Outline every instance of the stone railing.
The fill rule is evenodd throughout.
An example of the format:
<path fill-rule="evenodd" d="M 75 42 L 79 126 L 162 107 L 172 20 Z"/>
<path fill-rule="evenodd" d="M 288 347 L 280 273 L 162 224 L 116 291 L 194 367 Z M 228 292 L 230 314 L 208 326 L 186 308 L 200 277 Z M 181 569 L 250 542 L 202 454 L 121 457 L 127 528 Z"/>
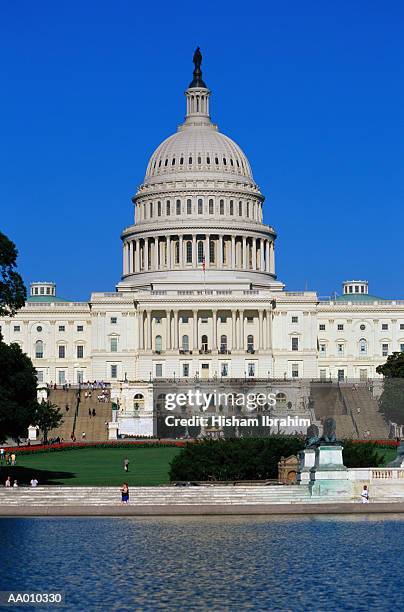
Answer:
<path fill-rule="evenodd" d="M 383 482 L 390 483 L 394 480 L 404 480 L 404 468 L 349 468 L 348 470 L 349 480 L 354 481 L 365 481 L 381 483 Z"/>

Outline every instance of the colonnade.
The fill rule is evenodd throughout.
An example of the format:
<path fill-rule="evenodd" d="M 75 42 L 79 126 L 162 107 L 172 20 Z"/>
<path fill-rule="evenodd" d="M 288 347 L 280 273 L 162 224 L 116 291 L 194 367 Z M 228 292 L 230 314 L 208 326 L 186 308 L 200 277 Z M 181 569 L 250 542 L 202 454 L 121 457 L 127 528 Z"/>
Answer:
<path fill-rule="evenodd" d="M 274 243 L 272 239 L 246 236 L 222 234 L 205 234 L 185 234 L 127 239 L 123 246 L 123 276 L 130 274 L 148 271 L 178 269 L 197 268 L 204 264 L 205 268 L 253 270 L 275 274 L 275 258 Z"/>
<path fill-rule="evenodd" d="M 207 309 L 169 309 L 165 311 L 154 311 L 148 308 L 140 308 L 137 312 L 138 322 L 138 349 L 157 352 L 172 351 L 178 351 L 186 354 L 195 351 L 203 353 L 219 352 L 225 354 L 235 351 L 247 351 L 253 353 L 257 351 L 270 349 L 272 345 L 272 310 L 265 308 L 254 310 L 248 309 L 248 313 L 255 313 L 247 318 L 247 309 L 237 309 L 229 311 L 215 308 L 209 309 L 207 317 Z M 226 315 L 226 324 L 219 320 Z M 232 319 L 227 324 L 227 318 Z M 185 315 L 186 322 L 182 321 Z M 252 315 L 253 321 L 249 323 Z"/>

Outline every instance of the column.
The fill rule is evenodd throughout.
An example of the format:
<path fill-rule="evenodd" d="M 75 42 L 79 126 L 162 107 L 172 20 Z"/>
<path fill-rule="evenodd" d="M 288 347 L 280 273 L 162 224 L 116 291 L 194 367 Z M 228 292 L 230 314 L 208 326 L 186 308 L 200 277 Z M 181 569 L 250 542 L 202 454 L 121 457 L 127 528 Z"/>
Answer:
<path fill-rule="evenodd" d="M 178 314 L 179 316 L 178 310 L 174 310 L 174 316 L 173 343 L 173 349 L 177 351 L 179 347 L 178 343 L 179 331 L 179 325 Z"/>
<path fill-rule="evenodd" d="M 218 267 L 221 268 L 223 267 L 223 236 L 221 235 L 219 235 L 219 251 L 217 260 L 218 264 Z"/>
<path fill-rule="evenodd" d="M 140 270 L 140 240 L 139 238 L 136 242 L 135 247 L 135 272 L 139 272 Z"/>
<path fill-rule="evenodd" d="M 213 333 L 213 335 L 212 350 L 217 350 L 217 310 L 212 310 Z"/>
<path fill-rule="evenodd" d="M 171 269 L 171 236 L 167 236 L 166 240 L 167 258 L 167 268 L 170 269 Z"/>
<path fill-rule="evenodd" d="M 239 327 L 238 342 L 239 348 L 240 350 L 244 350 L 244 312 L 243 310 L 239 310 Z"/>
<path fill-rule="evenodd" d="M 145 271 L 147 271 L 149 267 L 149 240 L 150 239 L 146 238 L 144 240 L 144 267 Z"/>
<path fill-rule="evenodd" d="M 236 333 L 236 320 L 237 312 L 236 310 L 232 310 L 232 339 L 231 346 L 232 350 L 236 350 L 237 349 L 237 345 L 236 340 L 237 340 Z"/>
<path fill-rule="evenodd" d="M 275 255 L 274 248 L 274 244 L 273 240 L 270 244 L 270 271 L 271 273 L 275 273 Z"/>
<path fill-rule="evenodd" d="M 263 271 L 265 270 L 264 265 L 264 242 L 262 238 L 260 240 L 260 270 Z"/>
<path fill-rule="evenodd" d="M 198 348 L 198 310 L 193 310 L 193 350 L 197 350 Z"/>
<path fill-rule="evenodd" d="M 234 235 L 232 235 L 231 238 L 231 268 L 234 269 L 236 268 L 236 240 Z"/>
<path fill-rule="evenodd" d="M 166 350 L 171 350 L 171 310 L 167 310 L 166 313 Z"/>
<path fill-rule="evenodd" d="M 184 264 L 183 249 L 183 235 L 180 235 L 179 238 L 179 262 L 180 268 L 183 268 Z"/>
<path fill-rule="evenodd" d="M 132 274 L 133 272 L 133 241 L 132 239 L 129 243 L 129 273 Z"/>
<path fill-rule="evenodd" d="M 261 309 L 260 308 L 258 312 L 259 318 L 259 348 L 261 351 L 264 347 L 264 343 L 263 322 L 263 310 Z"/>
<path fill-rule="evenodd" d="M 151 350 L 152 344 L 152 336 L 151 338 L 152 332 L 152 326 L 151 311 L 147 309 L 146 314 L 146 320 L 147 346 L 147 350 Z"/>
<path fill-rule="evenodd" d="M 138 325 L 139 345 L 139 349 L 144 350 L 144 310 L 140 308 L 138 315 Z"/>
<path fill-rule="evenodd" d="M 205 246 L 204 250 L 205 260 L 205 267 L 208 268 L 210 264 L 210 236 L 207 234 L 206 233 L 205 240 Z"/>
<path fill-rule="evenodd" d="M 266 260 L 265 271 L 268 272 L 270 271 L 269 260 L 270 259 L 269 252 L 269 241 L 267 240 L 265 241 L 266 253 Z"/>
<path fill-rule="evenodd" d="M 123 275 L 125 276 L 127 273 L 127 265 L 126 248 L 126 243 L 123 243 Z"/>
<path fill-rule="evenodd" d="M 266 310 L 267 326 L 267 346 L 268 350 L 271 350 L 272 346 L 272 310 L 268 309 Z"/>
<path fill-rule="evenodd" d="M 252 269 L 255 270 L 257 269 L 257 264 L 256 266 L 257 258 L 257 240 L 254 236 L 252 239 Z"/>
<path fill-rule="evenodd" d="M 193 235 L 192 238 L 192 264 L 193 268 L 196 268 L 197 266 L 197 256 L 196 235 Z"/>
<path fill-rule="evenodd" d="M 247 237 L 243 236 L 242 241 L 242 268 L 245 270 L 247 267 L 247 253 L 246 242 L 246 238 Z"/>

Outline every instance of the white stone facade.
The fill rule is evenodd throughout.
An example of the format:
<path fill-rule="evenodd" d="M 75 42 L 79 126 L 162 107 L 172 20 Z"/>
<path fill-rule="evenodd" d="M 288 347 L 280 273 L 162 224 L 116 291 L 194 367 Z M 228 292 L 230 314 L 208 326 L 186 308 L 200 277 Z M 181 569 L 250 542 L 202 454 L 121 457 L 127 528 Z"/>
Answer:
<path fill-rule="evenodd" d="M 13 318 L 0 321 L 1 331 L 6 342 L 18 342 L 33 360 L 40 380 L 59 383 L 85 380 L 130 381 L 134 390 L 138 381 L 144 384 L 157 377 L 178 378 L 372 378 L 377 376 L 376 369 L 392 351 L 404 350 L 404 301 L 387 301 L 369 296 L 366 281 L 346 281 L 342 296 L 326 301 L 320 300 L 315 292 L 288 292 L 277 278 L 275 270 L 275 229 L 263 223 L 263 196 L 253 178 L 249 163 L 241 149 L 211 122 L 209 112 L 209 89 L 198 86 L 186 90 L 187 110 L 185 122 L 156 149 L 149 162 L 145 178 L 134 197 L 134 222 L 123 231 L 123 273 L 116 292 L 92 294 L 89 302 L 71 302 L 57 299 L 53 283 L 34 283 L 27 305 Z"/>

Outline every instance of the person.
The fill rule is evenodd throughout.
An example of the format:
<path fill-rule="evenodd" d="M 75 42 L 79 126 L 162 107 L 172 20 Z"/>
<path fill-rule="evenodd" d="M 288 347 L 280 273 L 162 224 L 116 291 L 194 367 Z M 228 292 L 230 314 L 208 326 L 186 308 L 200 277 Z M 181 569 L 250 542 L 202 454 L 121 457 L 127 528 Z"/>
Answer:
<path fill-rule="evenodd" d="M 362 503 L 369 503 L 369 494 L 368 490 L 367 485 L 364 485 L 363 488 L 361 495 L 361 499 Z"/>
<path fill-rule="evenodd" d="M 18 488 L 18 483 L 16 479 L 15 479 L 13 484 L 13 488 Z"/>
<path fill-rule="evenodd" d="M 121 489 L 121 497 L 122 503 L 123 503 L 127 504 L 129 500 L 129 487 L 127 483 L 123 483 L 123 485 Z"/>
<path fill-rule="evenodd" d="M 11 465 L 14 466 L 16 462 L 16 456 L 14 452 L 11 455 Z"/>
<path fill-rule="evenodd" d="M 89 407 L 88 412 L 89 417 L 93 416 L 92 415 L 91 409 Z"/>
<path fill-rule="evenodd" d="M 129 471 L 129 461 L 127 457 L 124 460 L 124 471 L 127 472 Z"/>
<path fill-rule="evenodd" d="M 0 448 L 0 461 L 2 465 L 3 463 L 5 454 L 5 450 L 4 448 Z"/>
<path fill-rule="evenodd" d="M 70 412 L 69 411 L 69 406 L 67 403 L 65 407 L 66 413 Z"/>
<path fill-rule="evenodd" d="M 95 417 L 96 415 L 96 411 L 94 407 L 92 411 L 92 416 Z"/>
<path fill-rule="evenodd" d="M 5 482 L 5 485 L 3 486 L 7 487 L 11 487 L 11 480 L 10 476 L 8 476 Z"/>
<path fill-rule="evenodd" d="M 82 432 L 82 436 L 81 436 L 83 440 L 86 439 L 86 433 L 84 432 Z"/>
<path fill-rule="evenodd" d="M 33 487 L 37 487 L 38 483 L 38 480 L 36 478 L 32 478 L 30 482 L 30 486 Z"/>

